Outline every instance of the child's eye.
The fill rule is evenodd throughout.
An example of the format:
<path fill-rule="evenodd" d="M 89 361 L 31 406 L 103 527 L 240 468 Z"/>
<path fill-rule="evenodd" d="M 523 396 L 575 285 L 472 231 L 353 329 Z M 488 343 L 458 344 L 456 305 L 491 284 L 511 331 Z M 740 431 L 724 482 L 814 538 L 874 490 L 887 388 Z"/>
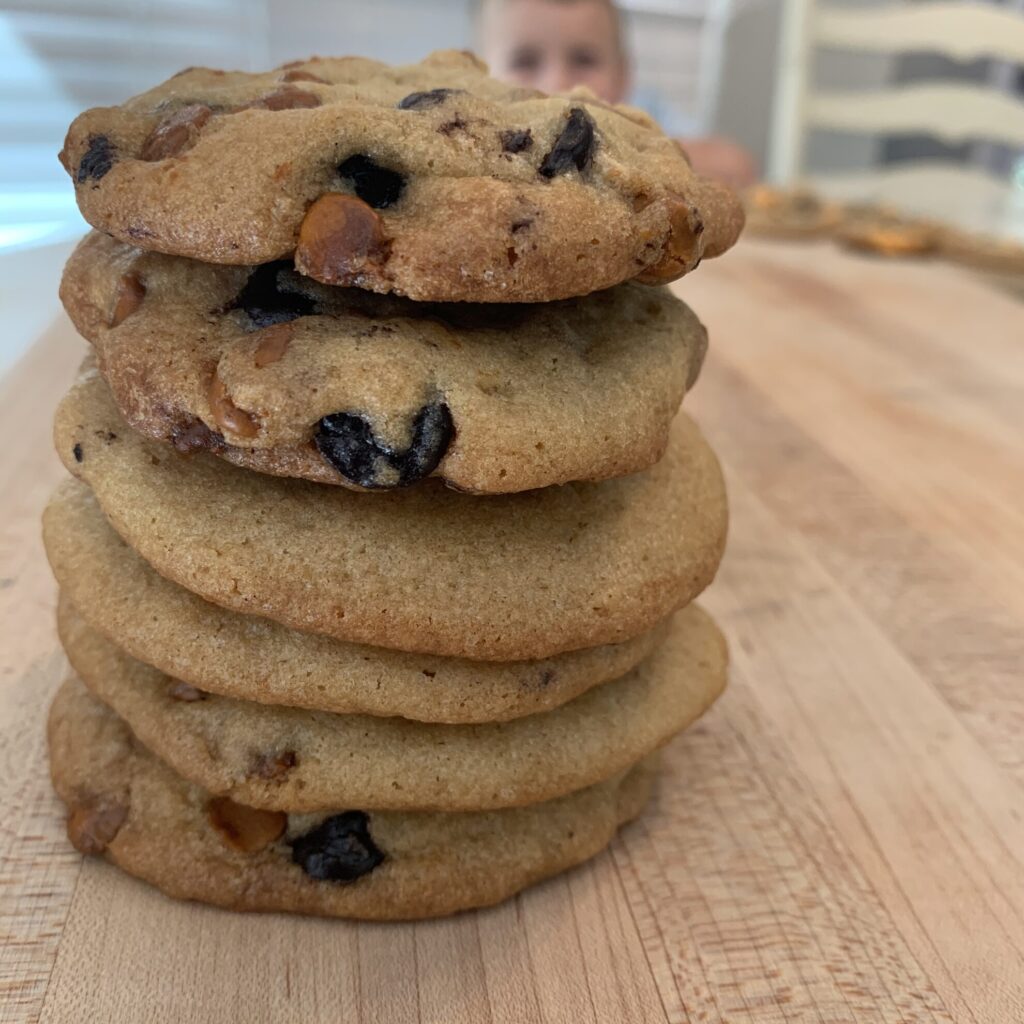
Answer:
<path fill-rule="evenodd" d="M 513 70 L 520 71 L 534 71 L 538 69 L 540 64 L 540 54 L 536 49 L 530 48 L 523 48 L 514 51 L 510 61 L 510 66 Z"/>
<path fill-rule="evenodd" d="M 586 49 L 575 49 L 570 52 L 569 59 L 572 67 L 582 69 L 589 69 L 598 66 L 601 62 L 598 54 L 592 50 Z"/>

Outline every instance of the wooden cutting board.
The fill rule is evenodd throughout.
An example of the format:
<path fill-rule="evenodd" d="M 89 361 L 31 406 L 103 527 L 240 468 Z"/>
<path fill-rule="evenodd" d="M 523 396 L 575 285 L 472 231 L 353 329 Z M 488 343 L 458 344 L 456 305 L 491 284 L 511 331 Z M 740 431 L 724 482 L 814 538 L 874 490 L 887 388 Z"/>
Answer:
<path fill-rule="evenodd" d="M 656 803 L 604 856 L 495 909 L 436 922 L 391 926 L 239 915 L 175 903 L 96 860 L 83 861 L 64 840 L 61 811 L 48 785 L 43 737 L 44 708 L 66 667 L 51 626 L 54 592 L 37 535 L 40 508 L 61 472 L 50 450 L 48 419 L 83 349 L 65 322 L 54 325 L 0 388 L 0 603 L 4 632 L 0 693 L 0 1020 L 80 1022 L 567 1022 L 962 1022 L 1020 1024 L 1024 1013 L 1024 307 L 947 265 L 879 263 L 816 246 L 747 242 L 676 287 L 711 327 L 712 349 L 702 380 L 688 402 L 726 464 L 733 512 L 729 553 L 705 604 L 720 618 L 732 645 L 731 688 L 710 715 L 670 747 Z"/>

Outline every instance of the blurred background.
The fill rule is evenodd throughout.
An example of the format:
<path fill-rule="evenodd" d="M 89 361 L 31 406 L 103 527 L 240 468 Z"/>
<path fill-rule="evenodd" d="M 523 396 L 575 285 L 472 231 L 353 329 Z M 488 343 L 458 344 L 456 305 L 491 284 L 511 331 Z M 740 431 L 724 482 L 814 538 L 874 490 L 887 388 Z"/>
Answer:
<path fill-rule="evenodd" d="M 1024 2 L 916 3 L 784 0 L 622 0 L 623 42 L 631 64 L 631 97 L 655 97 L 658 111 L 671 111 L 676 135 L 723 138 L 749 159 L 750 174 L 777 183 L 811 182 L 826 195 L 888 203 L 992 235 L 1024 238 Z M 391 62 L 413 62 L 436 47 L 480 48 L 476 5 L 469 0 L 141 0 L 19 0 L 0 4 L 0 300 L 11 317 L 0 353 L 0 370 L 57 310 L 55 295 L 32 295 L 33 282 L 52 281 L 74 238 L 84 231 L 67 176 L 55 158 L 68 123 L 85 107 L 119 102 L 191 64 L 258 70 L 310 54 L 360 54 Z"/>

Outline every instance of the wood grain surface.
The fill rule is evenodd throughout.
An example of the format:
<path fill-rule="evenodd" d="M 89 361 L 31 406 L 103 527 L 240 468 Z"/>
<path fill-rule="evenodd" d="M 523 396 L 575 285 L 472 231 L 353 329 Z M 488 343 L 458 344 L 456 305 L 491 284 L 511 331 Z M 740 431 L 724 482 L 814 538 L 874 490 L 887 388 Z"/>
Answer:
<path fill-rule="evenodd" d="M 1024 1016 L 1024 306 L 947 265 L 877 263 L 829 248 L 747 241 L 677 287 L 711 328 L 712 352 L 690 404 L 726 466 L 733 512 L 729 553 L 706 602 L 728 632 L 733 660 L 730 689 L 712 713 L 670 747 L 654 807 L 597 860 L 494 909 L 431 923 L 378 925 L 239 915 L 172 902 L 97 860 L 82 861 L 64 839 L 62 813 L 47 780 L 43 727 L 46 704 L 65 668 L 52 625 L 54 591 L 37 535 L 40 507 L 61 473 L 50 450 L 49 418 L 82 350 L 66 322 L 53 326 L 0 386 L 0 604 L 4 622 L 0 714 L 0 1021 L 203 1022 L 494 1022 L 736 1022 L 959 1022 L 1020 1024 Z"/>

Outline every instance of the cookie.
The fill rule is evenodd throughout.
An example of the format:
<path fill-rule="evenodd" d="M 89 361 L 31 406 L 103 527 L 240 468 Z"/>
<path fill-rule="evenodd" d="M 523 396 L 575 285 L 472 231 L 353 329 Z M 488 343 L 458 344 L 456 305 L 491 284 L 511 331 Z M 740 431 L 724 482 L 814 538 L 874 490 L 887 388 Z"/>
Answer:
<path fill-rule="evenodd" d="M 191 68 L 120 106 L 87 110 L 71 124 L 60 158 L 74 182 L 79 208 L 92 225 L 131 245 L 215 263 L 251 265 L 292 257 L 300 271 L 322 282 L 402 294 L 423 301 L 519 302 L 548 301 L 596 291 L 633 278 L 664 284 L 732 245 L 742 225 L 742 208 L 729 189 L 695 176 L 680 148 L 649 117 L 630 108 L 609 106 L 584 89 L 559 98 L 505 85 L 487 77 L 486 66 L 465 52 L 438 52 L 419 64 L 396 68 L 360 58 L 312 59 L 259 74 Z"/>
<path fill-rule="evenodd" d="M 940 253 L 944 258 L 964 266 L 984 271 L 1014 275 L 1024 275 L 1024 242 L 1016 239 L 988 236 L 951 227 L 941 229 L 939 241 Z"/>
<path fill-rule="evenodd" d="M 47 555 L 62 591 L 89 624 L 134 657 L 201 690 L 260 703 L 295 706 L 339 713 L 357 713 L 453 724 L 502 721 L 553 709 L 596 685 L 621 677 L 642 661 L 667 634 L 668 621 L 624 643 L 574 651 L 535 662 L 487 662 L 413 654 L 345 642 L 293 630 L 266 619 L 236 613 L 207 602 L 159 575 L 119 537 L 107 522 L 88 487 L 68 479 L 56 490 L 43 516 L 43 532 Z"/>
<path fill-rule="evenodd" d="M 850 205 L 844 209 L 842 219 L 836 231 L 836 239 L 844 247 L 851 250 L 880 257 L 899 258 L 930 256 L 938 251 L 941 239 L 941 230 L 935 223 L 902 214 L 883 205 L 864 203 Z"/>
<path fill-rule="evenodd" d="M 67 468 L 91 487 L 111 524 L 160 574 L 222 606 L 271 618 L 290 626 L 356 643 L 456 657 L 503 661 L 545 658 L 560 652 L 618 642 L 639 635 L 697 596 L 712 580 L 724 547 L 727 519 L 724 486 L 717 460 L 691 420 L 680 413 L 666 457 L 646 472 L 597 484 L 570 484 L 519 494 L 483 498 L 460 495 L 431 480 L 406 490 L 360 494 L 303 481 L 263 476 L 235 467 L 203 452 L 188 457 L 130 431 L 117 411 L 108 389 L 95 369 L 87 369 L 59 406 L 55 424 L 56 447 Z"/>
<path fill-rule="evenodd" d="M 653 785 L 655 764 L 650 759 L 623 775 L 560 799 L 527 807 L 479 813 L 366 812 L 350 806 L 315 815 L 259 811 L 207 793 L 180 778 L 134 740 L 128 728 L 76 680 L 69 680 L 58 693 L 48 718 L 51 772 L 57 793 L 68 808 L 68 837 L 83 854 L 103 854 L 118 866 L 176 898 L 196 900 L 235 910 L 288 912 L 369 919 L 406 919 L 438 916 L 502 901 L 525 887 L 594 856 L 609 843 L 620 826 L 641 812 Z"/>
<path fill-rule="evenodd" d="M 747 231 L 753 234 L 783 239 L 809 239 L 826 235 L 839 223 L 841 212 L 839 205 L 824 199 L 811 189 L 804 187 L 785 189 L 759 183 L 744 194 Z"/>
<path fill-rule="evenodd" d="M 725 684 L 726 656 L 724 640 L 708 615 L 693 605 L 678 614 L 664 644 L 626 677 L 593 689 L 555 710 L 503 723 L 444 725 L 271 706 L 203 693 L 130 657 L 86 624 L 65 597 L 58 617 L 60 637 L 74 670 L 91 691 L 128 724 L 137 738 L 177 773 L 210 792 L 267 810 L 320 811 L 335 807 L 339 792 L 365 810 L 477 811 L 537 803 L 580 789 L 627 769 L 695 721 L 717 698 Z"/>
<path fill-rule="evenodd" d="M 672 419 L 686 390 L 696 379 L 706 348 L 706 333 L 694 314 L 666 289 L 626 285 L 584 298 L 539 305 L 428 304 L 346 288 L 318 285 L 277 263 L 258 267 L 220 267 L 144 252 L 94 232 L 79 246 L 65 269 L 61 297 L 78 330 L 94 345 L 98 361 L 123 415 L 136 430 L 189 450 L 205 448 L 234 463 L 260 471 L 364 488 L 402 487 L 433 473 L 460 490 L 486 494 L 519 491 L 575 480 L 598 480 L 643 470 L 662 457 Z"/>

